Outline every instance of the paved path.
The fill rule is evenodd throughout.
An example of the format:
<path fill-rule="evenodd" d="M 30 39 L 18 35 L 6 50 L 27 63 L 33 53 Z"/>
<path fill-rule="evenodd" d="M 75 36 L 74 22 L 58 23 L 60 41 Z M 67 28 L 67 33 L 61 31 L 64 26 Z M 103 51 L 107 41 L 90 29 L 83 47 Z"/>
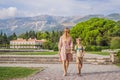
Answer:
<path fill-rule="evenodd" d="M 44 67 L 45 69 L 43 71 L 39 72 L 32 76 L 26 78 L 20 79 L 13 79 L 16 80 L 120 80 L 120 68 L 114 65 L 100 65 L 88 64 L 84 64 L 82 70 L 82 76 L 79 76 L 75 73 L 77 73 L 76 66 L 76 64 L 70 64 L 68 70 L 68 75 L 64 77 L 61 75 L 63 75 L 63 71 L 62 66 L 61 64 L 0 64 L 0 66 L 10 66 L 15 67 L 19 66 L 24 67 Z M 104 56 L 92 54 L 85 54 L 85 57 L 88 58 L 95 58 L 93 57 L 101 58 L 105 57 L 109 58 L 109 56 Z M 59 56 L 57 55 L 53 55 L 55 56 Z M 53 56 L 49 56 L 49 57 L 53 57 Z M 37 56 L 39 55 L 34 55 Z M 26 56 L 28 56 L 27 54 Z M 47 56 L 46 54 L 45 56 Z"/>
<path fill-rule="evenodd" d="M 114 65 L 98 65 L 88 64 L 84 64 L 82 71 L 82 76 L 80 77 L 81 76 L 77 76 L 76 71 L 76 65 L 74 64 L 70 64 L 68 71 L 68 75 L 64 77 L 62 76 L 63 74 L 62 65 L 60 64 L 0 64 L 0 66 L 12 66 L 16 67 L 14 66 L 30 67 L 43 67 L 46 69 L 42 71 L 35 74 L 35 75 L 22 79 L 13 79 L 16 80 L 120 80 L 120 68 Z"/>

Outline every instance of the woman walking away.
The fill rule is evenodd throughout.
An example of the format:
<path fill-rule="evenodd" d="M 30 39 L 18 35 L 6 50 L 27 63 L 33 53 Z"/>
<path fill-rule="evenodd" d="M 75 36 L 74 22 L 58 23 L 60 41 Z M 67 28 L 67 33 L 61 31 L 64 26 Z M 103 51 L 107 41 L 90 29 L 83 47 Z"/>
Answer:
<path fill-rule="evenodd" d="M 84 57 L 83 47 L 81 43 L 81 39 L 79 38 L 77 38 L 76 41 L 77 44 L 75 45 L 76 57 L 76 64 L 78 72 L 78 73 L 76 74 L 81 75 L 81 70 L 83 63 L 83 55 Z"/>
<path fill-rule="evenodd" d="M 59 49 L 60 61 L 62 61 L 64 73 L 63 76 L 66 76 L 67 74 L 68 67 L 69 65 L 69 61 L 72 61 L 73 60 L 72 53 L 73 43 L 72 42 L 72 38 L 69 33 L 70 32 L 68 28 L 65 28 L 64 31 L 63 35 L 60 37 L 58 47 Z"/>

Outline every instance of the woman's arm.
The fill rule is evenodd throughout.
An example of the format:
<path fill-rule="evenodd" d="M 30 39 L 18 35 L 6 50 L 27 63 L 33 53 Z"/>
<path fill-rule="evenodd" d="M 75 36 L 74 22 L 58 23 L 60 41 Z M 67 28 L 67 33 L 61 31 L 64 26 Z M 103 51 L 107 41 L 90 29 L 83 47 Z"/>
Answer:
<path fill-rule="evenodd" d="M 73 42 L 71 37 L 70 40 L 71 38 L 70 43 L 71 54 L 72 52 L 73 54 Z"/>
<path fill-rule="evenodd" d="M 58 45 L 58 47 L 59 53 L 61 50 L 62 45 L 62 41 L 61 37 L 60 37 Z"/>

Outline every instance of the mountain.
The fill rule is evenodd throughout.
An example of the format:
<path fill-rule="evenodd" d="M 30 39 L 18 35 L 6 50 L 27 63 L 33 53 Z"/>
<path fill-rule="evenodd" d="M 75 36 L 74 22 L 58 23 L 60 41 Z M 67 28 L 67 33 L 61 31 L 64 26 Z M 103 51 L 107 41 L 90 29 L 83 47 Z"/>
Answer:
<path fill-rule="evenodd" d="M 108 16 L 100 15 L 95 15 L 79 16 L 66 16 L 68 17 L 60 16 L 55 16 L 47 15 L 43 15 L 32 17 L 22 17 L 18 18 L 2 19 L 0 21 L 0 31 L 1 31 L 9 35 L 15 32 L 16 34 L 20 34 L 24 32 L 32 30 L 37 31 L 47 31 L 58 30 L 62 30 L 66 27 L 69 27 L 70 28 L 76 24 L 76 23 L 84 21 L 94 17 L 106 18 L 111 19 L 116 21 L 120 20 L 120 14 L 114 13 L 115 14 L 106 15 Z"/>
<path fill-rule="evenodd" d="M 65 28 L 66 27 L 71 27 L 75 24 L 70 21 L 70 19 L 71 21 L 73 17 L 69 17 L 55 16 L 46 15 L 42 15 L 40 16 L 30 17 L 26 17 L 16 18 L 8 19 L 0 20 L 0 31 L 4 32 L 8 34 L 12 34 L 14 32 L 18 34 L 28 31 L 32 30 L 37 31 L 48 31 L 57 30 L 61 30 Z"/>
<path fill-rule="evenodd" d="M 112 13 L 114 14 L 110 14 L 106 16 L 106 18 L 111 19 L 116 21 L 120 20 L 120 14 L 116 13 Z"/>

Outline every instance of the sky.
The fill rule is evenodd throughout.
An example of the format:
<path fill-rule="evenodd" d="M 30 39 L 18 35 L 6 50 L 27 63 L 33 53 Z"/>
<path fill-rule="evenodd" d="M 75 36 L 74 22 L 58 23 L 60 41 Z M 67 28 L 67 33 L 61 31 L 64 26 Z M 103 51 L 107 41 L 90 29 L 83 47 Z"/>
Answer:
<path fill-rule="evenodd" d="M 17 17 L 29 17 L 41 15 L 46 15 L 63 16 L 82 16 L 96 14 L 100 14 L 107 15 L 113 13 L 120 13 L 120 0 L 0 0 L 0 19 L 3 19 Z"/>

